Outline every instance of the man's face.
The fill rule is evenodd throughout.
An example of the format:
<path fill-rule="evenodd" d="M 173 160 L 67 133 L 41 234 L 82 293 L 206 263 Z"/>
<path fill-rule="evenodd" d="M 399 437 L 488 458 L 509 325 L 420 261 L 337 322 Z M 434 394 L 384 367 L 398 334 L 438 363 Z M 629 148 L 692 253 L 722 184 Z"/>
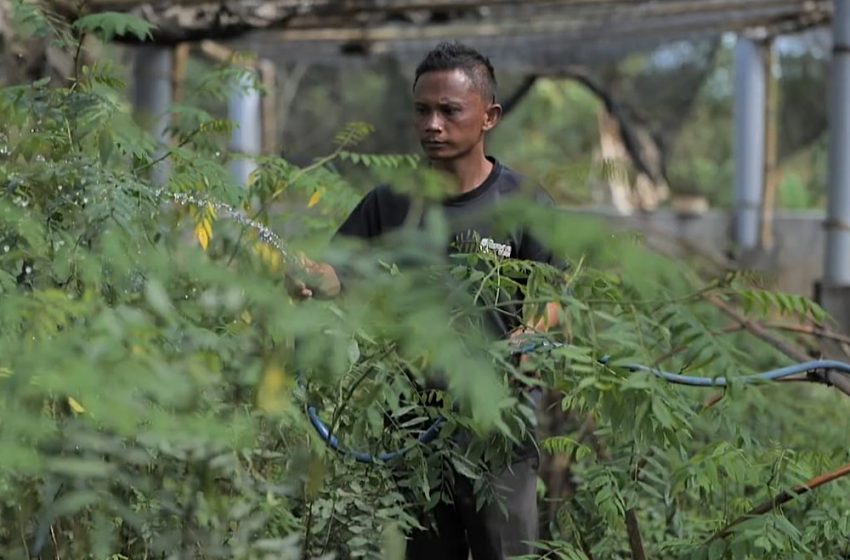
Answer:
<path fill-rule="evenodd" d="M 418 137 L 425 153 L 431 161 L 452 160 L 466 155 L 483 140 L 484 133 L 494 127 L 501 113 L 501 109 L 484 98 L 470 77 L 462 69 L 428 72 L 420 76 L 414 90 L 415 126 Z"/>

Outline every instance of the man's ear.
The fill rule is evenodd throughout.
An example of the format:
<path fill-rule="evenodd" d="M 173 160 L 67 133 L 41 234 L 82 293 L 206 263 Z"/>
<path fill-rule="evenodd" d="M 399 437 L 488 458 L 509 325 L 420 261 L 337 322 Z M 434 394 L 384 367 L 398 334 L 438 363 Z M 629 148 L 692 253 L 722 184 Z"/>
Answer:
<path fill-rule="evenodd" d="M 499 122 L 501 118 L 503 110 L 501 105 L 494 103 L 489 105 L 488 109 L 486 110 L 483 130 L 486 132 L 494 128 Z"/>

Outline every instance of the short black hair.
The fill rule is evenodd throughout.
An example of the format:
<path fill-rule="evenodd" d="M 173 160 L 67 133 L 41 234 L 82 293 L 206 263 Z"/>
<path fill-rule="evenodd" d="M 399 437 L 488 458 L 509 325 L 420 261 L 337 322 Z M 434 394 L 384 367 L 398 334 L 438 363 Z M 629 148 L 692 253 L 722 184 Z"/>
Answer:
<path fill-rule="evenodd" d="M 422 75 L 426 73 L 436 71 L 461 70 L 470 78 L 485 100 L 495 102 L 497 90 L 497 84 L 494 69 L 489 59 L 473 48 L 467 46 L 457 42 L 441 42 L 425 56 L 416 69 L 414 87 Z"/>

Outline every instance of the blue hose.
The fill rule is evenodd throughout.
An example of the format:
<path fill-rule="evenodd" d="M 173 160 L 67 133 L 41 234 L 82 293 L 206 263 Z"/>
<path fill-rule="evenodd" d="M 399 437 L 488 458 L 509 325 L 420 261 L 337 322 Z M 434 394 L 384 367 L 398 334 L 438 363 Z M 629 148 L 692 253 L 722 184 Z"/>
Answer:
<path fill-rule="evenodd" d="M 418 437 L 416 443 L 395 451 L 381 453 L 376 456 L 367 452 L 345 449 L 341 447 L 336 436 L 330 434 L 330 430 L 325 423 L 321 420 L 315 407 L 308 406 L 307 411 L 310 421 L 322 439 L 334 450 L 352 457 L 357 461 L 363 463 L 388 462 L 398 458 L 410 451 L 417 445 L 426 445 L 433 441 L 439 434 L 444 418 L 438 418 Z"/>
<path fill-rule="evenodd" d="M 839 372 L 845 374 L 850 374 L 850 364 L 833 360 L 813 360 L 755 374 L 738 377 L 728 381 L 726 377 L 718 377 L 714 378 L 683 375 L 641 365 L 629 364 L 622 366 L 631 372 L 644 372 L 651 373 L 673 384 L 702 387 L 725 387 L 732 383 L 753 383 L 763 381 L 773 381 L 800 374 L 826 370 Z M 550 349 L 561 348 L 563 344 L 546 341 L 537 341 L 528 343 L 518 348 L 517 352 L 523 354 L 543 348 Z M 602 365 L 607 365 L 611 357 L 605 356 L 598 360 Z M 811 381 L 820 382 L 818 378 Z"/>
<path fill-rule="evenodd" d="M 647 372 L 674 384 L 701 387 L 725 387 L 732 383 L 746 384 L 778 380 L 800 374 L 821 371 L 834 371 L 850 375 L 850 364 L 833 360 L 813 360 L 780 368 L 728 380 L 724 377 L 713 378 L 683 375 L 641 365 L 627 365 L 623 367 L 631 372 Z M 374 455 L 367 452 L 346 449 L 341 446 L 336 436 L 332 435 L 327 425 L 323 422 L 314 406 L 308 405 L 307 410 L 308 417 L 319 435 L 332 449 L 363 463 L 389 462 L 401 457 L 418 445 L 427 445 L 436 439 L 445 420 L 441 417 L 435 420 L 417 439 L 415 443 L 398 450 Z M 550 350 L 562 347 L 563 344 L 546 341 L 536 341 L 524 344 L 512 352 L 513 355 L 527 354 L 542 349 Z M 597 360 L 605 366 L 609 363 L 610 357 L 606 356 Z M 824 382 L 819 378 L 811 378 L 812 382 Z"/>
<path fill-rule="evenodd" d="M 662 378 L 671 383 L 691 386 L 706 387 L 725 387 L 732 383 L 753 383 L 763 381 L 775 381 L 795 375 L 820 371 L 835 371 L 845 374 L 850 374 L 850 364 L 832 360 L 813 360 L 755 374 L 740 377 L 728 380 L 724 377 L 713 378 L 689 376 L 662 371 L 657 369 L 639 365 L 624 366 L 632 372 L 639 371 L 650 372 Z M 820 382 L 818 378 L 811 381 Z"/>

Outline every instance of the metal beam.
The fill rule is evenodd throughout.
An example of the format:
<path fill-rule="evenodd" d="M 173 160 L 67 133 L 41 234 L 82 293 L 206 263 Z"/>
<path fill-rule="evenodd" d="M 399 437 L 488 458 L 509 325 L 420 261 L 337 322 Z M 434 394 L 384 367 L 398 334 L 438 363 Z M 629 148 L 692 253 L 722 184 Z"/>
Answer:
<path fill-rule="evenodd" d="M 234 122 L 235 126 L 231 136 L 230 147 L 231 156 L 229 167 L 232 176 L 237 183 L 244 186 L 249 185 L 250 175 L 257 168 L 256 157 L 260 155 L 262 150 L 261 102 L 260 93 L 252 76 L 255 71 L 251 70 L 240 75 L 240 79 L 234 84 L 228 102 L 228 119 Z"/>
<path fill-rule="evenodd" d="M 170 107 L 172 100 L 172 49 L 158 46 L 143 46 L 136 49 L 133 68 L 134 82 L 134 104 L 137 117 L 145 128 L 152 134 L 158 145 L 153 155 L 153 159 L 160 159 L 168 152 L 170 140 L 167 129 L 170 123 Z M 170 167 L 168 160 L 163 160 L 152 167 L 151 180 L 154 184 L 161 185 L 167 181 Z"/>
<path fill-rule="evenodd" d="M 834 0 L 833 35 L 833 47 L 829 107 L 829 175 L 826 232 L 827 232 L 824 283 L 830 286 L 850 287 L 850 0 Z"/>
<path fill-rule="evenodd" d="M 735 217 L 734 240 L 738 248 L 745 251 L 755 249 L 759 242 L 759 215 L 764 179 L 766 74 L 763 54 L 759 44 L 748 38 L 739 35 L 735 50 L 735 88 L 734 111 L 735 135 L 734 148 L 735 152 Z"/>

